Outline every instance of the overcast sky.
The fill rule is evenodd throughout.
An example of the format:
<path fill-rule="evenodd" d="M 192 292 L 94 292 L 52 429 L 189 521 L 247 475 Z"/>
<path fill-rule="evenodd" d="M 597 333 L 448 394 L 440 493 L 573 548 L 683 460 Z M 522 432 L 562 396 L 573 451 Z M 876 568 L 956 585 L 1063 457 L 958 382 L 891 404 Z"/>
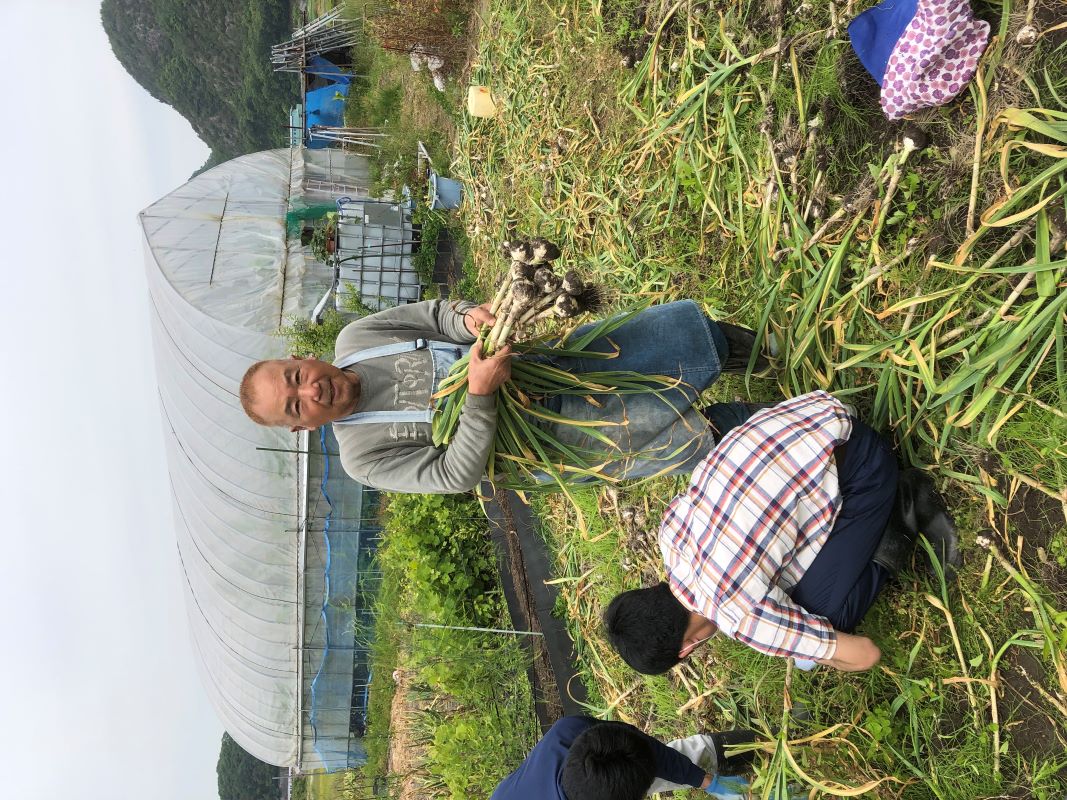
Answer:
<path fill-rule="evenodd" d="M 149 96 L 118 64 L 100 24 L 98 0 L 0 0 L 0 29 L 10 33 L 0 53 L 6 187 L 1 201 L 5 244 L 0 275 L 0 342 L 6 374 L 0 382 L 0 417 L 7 423 L 0 489 L 4 516 L 0 585 L 2 630 L 0 746 L 5 766 L 4 796 L 26 800 L 140 800 L 217 799 L 215 766 L 221 730 L 195 672 L 180 581 L 151 346 L 138 211 L 186 181 L 209 154 L 185 120 Z"/>

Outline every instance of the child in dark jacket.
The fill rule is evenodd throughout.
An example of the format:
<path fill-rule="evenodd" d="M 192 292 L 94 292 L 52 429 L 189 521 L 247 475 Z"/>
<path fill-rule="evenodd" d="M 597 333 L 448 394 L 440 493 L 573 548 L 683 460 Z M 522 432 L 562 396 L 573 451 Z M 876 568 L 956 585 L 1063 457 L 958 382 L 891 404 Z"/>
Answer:
<path fill-rule="evenodd" d="M 703 789 L 708 795 L 725 800 L 738 800 L 748 795 L 748 780 L 719 773 L 743 770 L 750 759 L 751 753 L 726 758 L 725 744 L 741 744 L 755 740 L 752 731 L 736 731 L 720 734 L 699 734 L 666 744 L 625 723 L 602 721 L 586 717 L 572 716 L 561 719 L 549 730 L 520 766 L 497 786 L 490 800 L 638 800 L 652 793 L 690 787 Z"/>

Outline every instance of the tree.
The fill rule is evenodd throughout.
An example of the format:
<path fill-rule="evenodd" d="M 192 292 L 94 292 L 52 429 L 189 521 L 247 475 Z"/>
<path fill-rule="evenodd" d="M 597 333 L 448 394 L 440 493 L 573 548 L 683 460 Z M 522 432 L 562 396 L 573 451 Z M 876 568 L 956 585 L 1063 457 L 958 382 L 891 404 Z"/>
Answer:
<path fill-rule="evenodd" d="M 279 775 L 279 769 L 260 760 L 249 754 L 234 741 L 229 735 L 224 733 L 221 744 L 219 758 L 217 763 L 218 791 L 220 800 L 275 800 L 279 793 L 278 784 L 274 779 Z"/>

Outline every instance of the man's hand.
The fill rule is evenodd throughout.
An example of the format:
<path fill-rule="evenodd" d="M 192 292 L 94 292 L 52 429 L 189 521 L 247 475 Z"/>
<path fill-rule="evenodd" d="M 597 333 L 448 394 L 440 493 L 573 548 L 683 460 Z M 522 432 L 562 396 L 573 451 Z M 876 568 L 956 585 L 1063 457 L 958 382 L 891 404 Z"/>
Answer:
<path fill-rule="evenodd" d="M 837 646 L 834 656 L 829 659 L 820 659 L 819 663 L 825 664 L 840 670 L 851 672 L 864 671 L 871 668 L 877 664 L 881 657 L 880 649 L 871 639 L 835 631 L 837 639 Z"/>
<path fill-rule="evenodd" d="M 495 316 L 489 312 L 490 302 L 485 304 L 471 308 L 464 313 L 464 324 L 468 331 L 474 336 L 478 336 L 482 325 L 492 326 L 496 320 Z"/>
<path fill-rule="evenodd" d="M 511 377 L 511 349 L 506 346 L 497 351 L 492 357 L 487 358 L 483 357 L 480 342 L 475 342 L 470 351 L 470 359 L 468 369 L 468 390 L 470 395 L 491 395 L 505 382 Z"/>

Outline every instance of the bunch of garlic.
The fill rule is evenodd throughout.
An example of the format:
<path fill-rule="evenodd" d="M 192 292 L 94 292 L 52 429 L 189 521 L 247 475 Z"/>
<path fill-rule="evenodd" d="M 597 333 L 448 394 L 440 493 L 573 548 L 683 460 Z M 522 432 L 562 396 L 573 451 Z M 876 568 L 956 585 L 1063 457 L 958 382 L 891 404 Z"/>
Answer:
<path fill-rule="evenodd" d="M 541 237 L 529 240 L 504 241 L 501 246 L 501 254 L 511 262 L 489 309 L 497 321 L 485 337 L 485 353 L 491 354 L 532 325 L 547 317 L 569 319 L 584 313 L 597 310 L 604 305 L 604 293 L 600 287 L 587 283 L 572 269 L 561 276 L 555 272 L 551 263 L 560 257 L 560 249 L 553 243 Z"/>

